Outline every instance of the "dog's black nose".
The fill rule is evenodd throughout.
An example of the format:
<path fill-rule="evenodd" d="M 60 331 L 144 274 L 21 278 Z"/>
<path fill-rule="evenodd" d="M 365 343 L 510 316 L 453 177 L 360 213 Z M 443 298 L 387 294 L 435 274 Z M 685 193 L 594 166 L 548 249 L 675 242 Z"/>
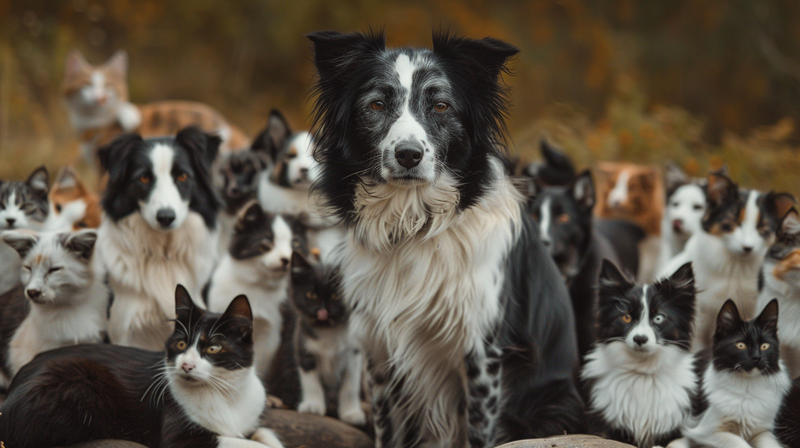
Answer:
<path fill-rule="evenodd" d="M 415 145 L 411 144 L 400 144 L 395 151 L 395 157 L 399 164 L 407 169 L 410 169 L 417 166 L 420 162 L 423 156 L 422 149 Z"/>
<path fill-rule="evenodd" d="M 753 249 L 753 247 L 751 246 L 745 246 L 744 245 L 743 250 L 746 253 L 750 253 Z"/>
<path fill-rule="evenodd" d="M 16 220 L 15 218 L 6 218 L 6 220 L 8 224 L 9 227 L 13 227 L 14 224 Z"/>
<path fill-rule="evenodd" d="M 159 209 L 156 216 L 157 221 L 164 227 L 168 227 L 172 224 L 176 217 L 174 210 L 167 208 Z"/>
<path fill-rule="evenodd" d="M 648 342 L 648 337 L 644 335 L 637 335 L 633 337 L 633 341 L 639 346 L 641 346 Z"/>
<path fill-rule="evenodd" d="M 27 288 L 26 293 L 30 299 L 34 300 L 38 299 L 41 295 L 41 290 L 35 289 L 28 289 Z"/>

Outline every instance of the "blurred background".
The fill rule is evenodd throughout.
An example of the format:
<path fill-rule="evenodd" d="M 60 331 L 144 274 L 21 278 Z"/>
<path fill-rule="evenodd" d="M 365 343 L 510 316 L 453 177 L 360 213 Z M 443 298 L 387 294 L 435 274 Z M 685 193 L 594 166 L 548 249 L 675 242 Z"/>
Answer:
<path fill-rule="evenodd" d="M 66 55 L 73 47 L 82 51 L 93 65 L 103 63 L 117 48 L 128 50 L 130 97 L 136 104 L 173 98 L 207 102 L 252 136 L 264 125 L 270 108 L 281 108 L 296 129 L 307 127 L 314 100 L 307 95 L 313 78 L 310 47 L 303 34 L 318 29 L 353 31 L 385 27 L 389 45 L 430 46 L 431 29 L 442 27 L 473 37 L 493 36 L 511 42 L 522 50 L 507 83 L 513 88 L 513 105 L 509 122 L 511 151 L 525 162 L 538 159 L 538 141 L 544 134 L 571 154 L 582 167 L 599 160 L 626 160 L 652 164 L 674 159 L 696 176 L 725 162 L 742 185 L 800 191 L 800 75 L 800 3 L 795 0 L 546 0 L 524 1 L 452 0 L 191 0 L 0 0 L 0 178 L 22 178 L 42 162 L 54 170 L 64 163 L 80 163 L 78 143 L 71 128 L 60 91 Z"/>

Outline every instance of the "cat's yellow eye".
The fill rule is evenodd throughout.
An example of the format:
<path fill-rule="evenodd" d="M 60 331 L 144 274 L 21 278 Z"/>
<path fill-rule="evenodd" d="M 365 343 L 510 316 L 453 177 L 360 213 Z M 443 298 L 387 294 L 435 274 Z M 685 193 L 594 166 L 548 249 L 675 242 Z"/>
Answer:
<path fill-rule="evenodd" d="M 770 344 L 768 343 L 763 343 L 762 345 L 761 343 L 760 349 L 761 351 L 765 351 L 769 349 L 770 348 Z"/>
<path fill-rule="evenodd" d="M 176 348 L 179 350 L 184 350 L 187 348 L 187 344 L 186 341 L 181 341 L 183 340 L 176 342 Z"/>
<path fill-rule="evenodd" d="M 621 317 L 621 318 L 624 323 L 629 323 L 632 321 L 632 317 L 628 314 L 626 314 Z"/>
<path fill-rule="evenodd" d="M 570 220 L 570 218 L 568 214 L 563 214 L 559 216 L 558 221 L 561 223 L 568 223 Z"/>
<path fill-rule="evenodd" d="M 139 181 L 144 184 L 147 184 L 151 181 L 150 176 L 146 175 L 144 175 L 140 177 Z"/>
<path fill-rule="evenodd" d="M 307 298 L 313 300 L 317 300 L 318 298 L 317 294 L 312 292 L 308 292 L 306 295 Z"/>
<path fill-rule="evenodd" d="M 219 353 L 222 349 L 220 345 L 212 345 L 205 349 L 206 353 L 210 354 L 214 354 Z"/>
<path fill-rule="evenodd" d="M 738 342 L 737 344 L 736 342 L 736 348 L 740 350 L 743 350 L 747 348 L 746 344 L 742 342 Z"/>
<path fill-rule="evenodd" d="M 181 182 L 185 182 L 188 178 L 187 172 L 186 174 L 185 172 L 178 175 L 177 180 L 177 181 Z"/>

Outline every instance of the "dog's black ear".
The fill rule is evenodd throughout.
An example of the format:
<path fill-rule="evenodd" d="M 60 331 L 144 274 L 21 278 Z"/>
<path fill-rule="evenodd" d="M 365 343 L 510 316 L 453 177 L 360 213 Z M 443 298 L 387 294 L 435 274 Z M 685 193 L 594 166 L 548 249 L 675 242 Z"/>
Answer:
<path fill-rule="evenodd" d="M 357 33 L 345 34 L 333 31 L 321 31 L 309 33 L 305 36 L 313 43 L 315 56 L 314 61 L 320 80 L 320 88 L 333 87 L 348 79 L 352 76 L 358 76 L 361 72 L 356 65 L 361 62 L 364 55 L 381 51 L 385 49 L 385 37 L 382 30 L 368 34 Z"/>
<path fill-rule="evenodd" d="M 195 187 L 192 192 L 191 201 L 191 207 L 202 215 L 206 224 L 210 228 L 214 228 L 216 223 L 216 215 L 222 204 L 219 194 L 213 183 L 211 168 L 218 154 L 221 140 L 218 136 L 206 134 L 193 125 L 178 132 L 175 139 L 178 144 L 185 148 L 190 156 L 194 173 Z"/>
<path fill-rule="evenodd" d="M 252 200 L 243 206 L 237 216 L 236 231 L 242 231 L 259 227 L 268 219 L 267 213 L 263 209 L 257 200 Z"/>
<path fill-rule="evenodd" d="M 494 83 L 502 71 L 507 71 L 507 65 L 508 60 L 519 53 L 519 49 L 508 43 L 489 37 L 480 40 L 454 36 L 447 32 L 440 32 L 433 33 L 433 45 L 434 53 L 445 60 L 457 63 L 458 67 L 465 72 L 467 77 L 483 83 Z"/>
<path fill-rule="evenodd" d="M 601 292 L 604 290 L 625 291 L 633 287 L 634 283 L 630 281 L 614 263 L 607 259 L 603 259 L 601 267 L 599 282 Z"/>
<path fill-rule="evenodd" d="M 571 159 L 567 155 L 566 153 L 557 148 L 549 142 L 545 137 L 540 142 L 540 150 L 544 162 L 538 169 L 538 174 L 546 184 L 556 186 L 570 184 L 576 177 L 576 171 Z"/>
<path fill-rule="evenodd" d="M 180 130 L 176 136 L 176 141 L 185 148 L 189 150 L 193 157 L 200 155 L 199 162 L 203 163 L 206 171 L 209 171 L 211 166 L 217 157 L 222 140 L 219 136 L 207 134 L 195 126 L 190 126 Z"/>
<path fill-rule="evenodd" d="M 126 212 L 136 209 L 136 199 L 125 192 L 131 179 L 129 171 L 131 167 L 128 161 L 134 149 L 143 142 L 142 136 L 134 133 L 127 133 L 119 136 L 107 145 L 101 147 L 98 151 L 101 166 L 108 174 L 108 179 L 102 201 L 103 209 L 111 219 L 115 221 L 124 217 Z"/>
<path fill-rule="evenodd" d="M 596 195 L 592 177 L 591 171 L 587 169 L 579 175 L 569 188 L 570 194 L 581 211 L 591 213 L 596 201 Z"/>
<path fill-rule="evenodd" d="M 780 193 L 770 192 L 761 197 L 762 210 L 764 214 L 774 226 L 773 228 L 777 228 L 780 220 L 793 208 L 796 203 L 796 199 L 792 194 L 783 192 Z"/>
<path fill-rule="evenodd" d="M 735 201 L 739 193 L 737 184 L 726 175 L 719 172 L 710 172 L 707 178 L 708 183 L 707 188 L 707 200 L 710 210 L 716 209 L 732 201 Z"/>

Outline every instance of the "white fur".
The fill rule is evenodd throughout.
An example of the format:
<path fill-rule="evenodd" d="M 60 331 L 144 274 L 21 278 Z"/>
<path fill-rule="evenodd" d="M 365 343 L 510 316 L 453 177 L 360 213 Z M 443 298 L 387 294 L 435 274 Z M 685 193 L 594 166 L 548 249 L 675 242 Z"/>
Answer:
<path fill-rule="evenodd" d="M 630 429 L 638 446 L 651 446 L 655 437 L 666 434 L 683 425 L 691 415 L 691 392 L 696 389 L 696 377 L 693 366 L 694 358 L 692 354 L 673 346 L 656 346 L 650 351 L 633 350 L 628 342 L 617 341 L 606 344 L 601 344 L 587 354 L 581 378 L 595 381 L 590 394 L 590 406 L 593 411 L 600 412 L 604 419 L 616 427 Z"/>
<path fill-rule="evenodd" d="M 665 211 L 661 226 L 661 246 L 659 257 L 658 270 L 663 269 L 672 257 L 682 252 L 689 238 L 701 230 L 701 221 L 706 209 L 706 201 L 705 194 L 700 186 L 694 183 L 689 183 L 676 189 L 666 202 Z M 679 223 L 681 232 L 677 232 L 672 228 L 675 222 Z"/>
<path fill-rule="evenodd" d="M 364 425 L 367 421 L 360 401 L 361 384 L 361 375 L 363 367 L 363 357 L 359 349 L 359 340 L 349 324 L 336 328 L 314 328 L 317 339 L 305 338 L 305 349 L 314 355 L 317 362 L 316 368 L 307 372 L 299 368 L 302 397 L 297 411 L 311 414 L 324 415 L 326 410 L 324 387 L 339 391 L 338 414 L 341 420 L 352 425 Z"/>
<path fill-rule="evenodd" d="M 61 235 L 54 233 L 43 233 L 22 262 L 23 267 L 17 273 L 25 289 L 35 289 L 41 291 L 41 303 L 30 302 L 30 312 L 14 333 L 10 341 L 7 361 L 12 376 L 39 353 L 56 348 L 81 343 L 102 343 L 106 330 L 106 316 L 109 299 L 109 292 L 101 276 L 96 274 L 90 261 L 82 261 L 57 242 Z M 0 378 L 0 384 L 6 387 L 11 378 Z M 53 267 L 60 268 L 57 272 L 50 271 Z"/>
<path fill-rule="evenodd" d="M 781 279 L 776 278 L 773 272 L 777 263 L 773 260 L 767 259 L 763 266 L 764 285 L 757 299 L 756 314 L 760 313 L 772 299 L 778 298 L 780 313 L 778 323 L 778 339 L 781 343 L 780 351 L 782 359 L 785 363 L 792 378 L 800 376 L 800 270 L 793 269 L 786 272 Z"/>
<path fill-rule="evenodd" d="M 318 165 L 313 157 L 314 144 L 313 139 L 310 133 L 303 131 L 292 136 L 288 144 L 296 150 L 296 156 L 288 160 L 287 165 L 289 183 L 295 188 L 299 188 L 307 190 L 312 182 L 316 179 L 317 170 L 314 168 Z"/>
<path fill-rule="evenodd" d="M 130 132 L 138 128 L 141 123 L 142 117 L 141 113 L 138 107 L 131 103 L 122 101 L 117 112 L 117 120 L 122 128 L 126 131 Z M 226 141 L 228 139 L 222 139 Z"/>
<path fill-rule="evenodd" d="M 149 154 L 152 163 L 152 176 L 153 188 L 146 200 L 139 202 L 140 212 L 146 222 L 154 229 L 175 229 L 181 227 L 189 212 L 189 198 L 182 198 L 172 176 L 172 169 L 175 151 L 169 144 L 155 144 Z M 175 214 L 175 219 L 168 227 L 164 227 L 157 221 L 157 213 L 161 210 L 172 210 Z"/>
<path fill-rule="evenodd" d="M 257 374 L 262 380 L 266 377 L 275 354 L 280 346 L 283 321 L 279 306 L 286 300 L 289 278 L 288 263 L 292 255 L 292 233 L 287 223 L 279 215 L 273 222 L 274 245 L 272 250 L 261 256 L 243 260 L 237 260 L 228 253 L 223 256 L 212 277 L 208 295 L 209 310 L 215 312 L 224 312 L 233 298 L 241 294 L 247 295 L 253 315 L 254 365 Z"/>
<path fill-rule="evenodd" d="M 714 448 L 747 448 L 751 446 L 764 448 L 781 446 L 772 434 L 774 422 L 785 395 L 791 387 L 791 381 L 783 365 L 778 373 L 766 376 L 758 374 L 717 371 L 710 365 L 704 375 L 704 389 L 707 394 L 709 407 L 697 422 L 683 431 L 684 437 L 702 445 Z M 685 446 L 686 441 L 680 440 L 669 444 L 670 447 Z"/>
<path fill-rule="evenodd" d="M 770 243 L 775 238 L 764 239 L 759 235 L 756 227 L 759 211 L 756 201 L 758 193 L 754 191 L 749 194 L 742 224 L 733 231 L 721 236 L 712 235 L 702 230 L 694 234 L 687 243 L 683 252 L 673 257 L 660 274 L 668 277 L 686 262 L 692 262 L 697 290 L 697 309 L 693 350 L 698 351 L 710 346 L 717 316 L 725 301 L 730 298 L 734 300 L 743 319 L 748 320 L 754 316 L 757 296 L 758 274 Z M 753 249 L 748 253 L 742 249 L 747 245 Z"/>
<path fill-rule="evenodd" d="M 365 347 L 376 364 L 391 364 L 396 378 L 405 378 L 406 416 L 422 416 L 422 437 L 459 446 L 466 444 L 465 423 L 456 421 L 458 405 L 465 393 L 464 357 L 499 318 L 501 310 L 499 297 L 504 280 L 504 259 L 518 236 L 513 229 L 519 218 L 521 196 L 505 176 L 498 161 L 491 162 L 494 179 L 485 196 L 475 205 L 461 212 L 456 209 L 459 195 L 453 178 L 445 172 L 431 185 L 400 187 L 389 184 L 363 185 L 357 188 L 355 203 L 357 220 L 349 230 L 342 254 L 342 265 L 344 298 L 359 305 L 351 317 L 351 325 L 363 331 Z M 393 422 L 396 428 L 403 422 Z"/>
<path fill-rule="evenodd" d="M 15 250 L 8 246 L 0 239 L 0 294 L 7 292 L 19 285 L 19 273 L 21 266 L 19 258 Z M 2 236 L 2 232 L 9 229 L 8 218 L 14 219 L 14 228 L 40 230 L 45 227 L 45 223 L 28 219 L 28 217 L 16 202 L 16 193 L 12 192 L 8 197 L 7 202 L 4 207 L 0 210 L 0 236 Z M 48 186 L 44 185 L 45 190 Z"/>
<path fill-rule="evenodd" d="M 628 183 L 630 179 L 630 172 L 627 170 L 622 170 L 619 174 L 614 188 L 609 192 L 608 201 L 611 207 L 618 207 L 627 200 L 628 192 Z"/>
<path fill-rule="evenodd" d="M 280 443 L 271 431 L 258 428 L 260 416 L 266 405 L 266 391 L 252 368 L 229 370 L 215 367 L 198 353 L 196 345 L 175 357 L 174 367 L 168 367 L 168 385 L 170 392 L 182 409 L 189 420 L 217 434 L 220 447 L 254 447 L 259 445 L 243 438 L 248 435 L 255 432 L 260 442 L 274 448 L 281 447 Z M 180 369 L 183 363 L 193 364 L 194 368 L 187 374 Z M 188 381 L 183 377 L 191 377 L 194 381 Z M 217 386 L 211 386 L 212 382 Z"/>
<path fill-rule="evenodd" d="M 47 231 L 69 231 L 73 229 L 73 225 L 82 219 L 86 216 L 87 205 L 84 199 L 80 198 L 63 204 L 60 212 L 55 209 L 52 203 L 50 205 L 50 212 L 44 226 Z"/>
<path fill-rule="evenodd" d="M 164 343 L 172 331 L 172 326 L 166 319 L 174 319 L 174 297 L 176 285 L 181 284 L 185 286 L 197 306 L 204 307 L 199 300 L 201 289 L 209 278 L 216 259 L 216 232 L 211 232 L 199 214 L 190 211 L 180 227 L 170 231 L 156 230 L 146 222 L 140 213 L 134 213 L 115 223 L 105 216 L 98 231 L 97 251 L 103 267 L 108 273 L 109 284 L 114 292 L 114 299 L 109 316 L 109 335 L 112 343 L 155 350 L 163 350 Z"/>
<path fill-rule="evenodd" d="M 12 191 L 8 197 L 4 208 L 0 209 L 0 230 L 17 229 L 21 229 L 42 230 L 45 223 L 40 221 L 29 219 L 29 217 L 22 208 L 25 204 L 23 202 L 17 203 L 16 191 Z M 36 188 L 43 188 L 46 193 L 47 185 L 40 185 Z M 9 226 L 8 219 L 13 219 L 13 226 Z"/>
<path fill-rule="evenodd" d="M 550 222 L 551 218 L 550 203 L 550 198 L 548 197 L 542 202 L 540 210 L 540 237 L 543 242 L 548 246 L 552 243 L 552 238 L 549 232 Z"/>

